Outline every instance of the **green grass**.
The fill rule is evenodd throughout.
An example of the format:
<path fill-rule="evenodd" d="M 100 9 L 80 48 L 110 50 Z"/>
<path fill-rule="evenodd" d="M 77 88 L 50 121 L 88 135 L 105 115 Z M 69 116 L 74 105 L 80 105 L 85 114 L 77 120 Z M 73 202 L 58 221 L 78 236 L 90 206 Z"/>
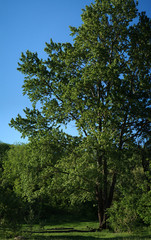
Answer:
<path fill-rule="evenodd" d="M 20 235 L 24 236 L 28 239 L 33 240 L 98 240 L 108 239 L 117 240 L 141 240 L 139 239 L 147 240 L 151 239 L 151 231 L 148 230 L 148 232 L 143 230 L 135 233 L 114 233 L 110 232 L 107 230 L 105 230 L 101 232 L 68 232 L 64 233 L 60 232 L 56 233 L 48 232 L 52 229 L 58 230 L 62 228 L 65 230 L 65 229 L 70 228 L 78 230 L 86 230 L 93 229 L 98 227 L 98 223 L 96 222 L 74 221 L 67 221 L 61 222 L 61 220 L 57 222 L 54 220 L 47 224 L 41 223 L 41 225 L 35 225 L 31 226 L 27 225 L 22 225 L 22 229 L 20 233 L 19 233 L 15 235 Z M 14 239 L 15 234 L 14 236 L 12 233 L 9 229 L 6 229 L 6 231 L 2 231 L 2 228 L 0 231 L 0 239 L 5 240 L 5 239 L 10 240 Z"/>

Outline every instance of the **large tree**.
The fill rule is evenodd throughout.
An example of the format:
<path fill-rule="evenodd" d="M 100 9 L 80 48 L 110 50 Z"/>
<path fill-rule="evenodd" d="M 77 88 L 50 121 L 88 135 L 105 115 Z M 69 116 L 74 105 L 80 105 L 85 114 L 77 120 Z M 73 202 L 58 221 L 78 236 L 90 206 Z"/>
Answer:
<path fill-rule="evenodd" d="M 130 145 L 142 140 L 142 142 L 150 136 L 151 116 L 150 108 L 151 104 L 151 36 L 151 20 L 143 13 L 138 13 L 137 8 L 137 3 L 133 0 L 95 0 L 95 3 L 85 7 L 82 14 L 82 24 L 79 28 L 70 27 L 73 38 L 73 44 L 69 43 L 54 43 L 53 40 L 46 44 L 45 52 L 49 55 L 46 60 L 39 59 L 38 54 L 28 51 L 21 56 L 18 70 L 25 74 L 25 78 L 23 88 L 23 93 L 27 94 L 33 104 L 33 109 L 25 109 L 26 118 L 24 118 L 19 115 L 16 119 L 12 119 L 10 125 L 16 128 L 25 136 L 32 137 L 36 135 L 56 128 L 61 124 L 68 125 L 71 121 L 79 131 L 82 143 L 77 146 L 74 151 L 75 155 L 69 158 L 72 163 L 74 158 L 77 159 L 78 166 L 83 166 L 84 177 L 81 176 L 82 172 L 79 167 L 77 168 L 80 172 L 79 176 L 84 180 L 85 174 L 90 172 L 85 169 L 91 170 L 90 177 L 93 183 L 94 191 L 98 207 L 98 215 L 100 228 L 105 228 L 107 216 L 106 211 L 111 206 L 113 199 L 113 194 L 118 176 L 126 163 L 124 155 Z M 40 102 L 41 107 L 37 109 L 36 104 Z M 72 169 L 73 177 L 76 176 Z M 71 167 L 71 163 L 67 166 Z"/>

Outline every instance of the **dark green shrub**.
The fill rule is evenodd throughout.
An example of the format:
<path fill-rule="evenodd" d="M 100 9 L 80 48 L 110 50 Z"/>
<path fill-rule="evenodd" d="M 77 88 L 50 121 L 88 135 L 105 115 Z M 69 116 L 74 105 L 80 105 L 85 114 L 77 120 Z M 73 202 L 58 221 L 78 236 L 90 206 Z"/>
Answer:
<path fill-rule="evenodd" d="M 115 202 L 114 203 L 112 207 L 108 211 L 109 218 L 108 219 L 108 223 L 112 230 L 116 232 L 123 232 L 127 231 L 130 232 L 132 231 L 139 225 L 140 219 L 137 213 L 137 202 L 135 196 L 131 195 L 132 196 L 127 196 L 120 199 L 119 201 Z"/>

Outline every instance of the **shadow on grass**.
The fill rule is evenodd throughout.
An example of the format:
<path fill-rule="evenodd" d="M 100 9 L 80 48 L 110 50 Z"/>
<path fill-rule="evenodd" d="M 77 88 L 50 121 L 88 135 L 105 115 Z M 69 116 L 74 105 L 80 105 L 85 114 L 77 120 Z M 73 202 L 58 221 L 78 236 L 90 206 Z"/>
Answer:
<path fill-rule="evenodd" d="M 116 236 L 114 237 L 106 237 L 100 236 L 100 237 L 84 236 L 61 236 L 57 235 L 59 236 L 34 236 L 33 240 L 110 240 L 108 239 L 117 240 L 142 240 L 140 239 L 144 240 L 148 240 L 151 239 L 151 235 L 146 236 L 142 236 L 138 235 L 140 236 L 135 235 L 137 236 L 121 237 Z"/>

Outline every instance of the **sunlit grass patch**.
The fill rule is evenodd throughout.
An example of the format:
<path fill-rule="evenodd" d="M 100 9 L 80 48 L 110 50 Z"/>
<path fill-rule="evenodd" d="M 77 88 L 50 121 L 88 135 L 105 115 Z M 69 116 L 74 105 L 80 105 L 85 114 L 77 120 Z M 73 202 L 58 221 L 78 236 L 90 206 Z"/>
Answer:
<path fill-rule="evenodd" d="M 19 233 L 12 233 L 9 229 L 5 229 L 5 232 L 1 227 L 0 232 L 0 239 L 5 240 L 13 240 L 14 238 L 17 234 L 24 237 L 25 239 L 34 240 L 98 240 L 96 239 L 104 240 L 108 239 L 117 240 L 147 240 L 151 239 L 151 231 L 147 230 L 133 233 L 115 233 L 111 232 L 108 230 L 91 232 L 91 229 L 97 229 L 98 225 L 98 223 L 94 221 L 89 222 L 87 221 L 72 221 L 58 224 L 54 221 L 49 224 L 47 223 L 31 225 L 22 225 L 22 227 Z M 71 231 L 74 230 L 76 231 Z"/>

